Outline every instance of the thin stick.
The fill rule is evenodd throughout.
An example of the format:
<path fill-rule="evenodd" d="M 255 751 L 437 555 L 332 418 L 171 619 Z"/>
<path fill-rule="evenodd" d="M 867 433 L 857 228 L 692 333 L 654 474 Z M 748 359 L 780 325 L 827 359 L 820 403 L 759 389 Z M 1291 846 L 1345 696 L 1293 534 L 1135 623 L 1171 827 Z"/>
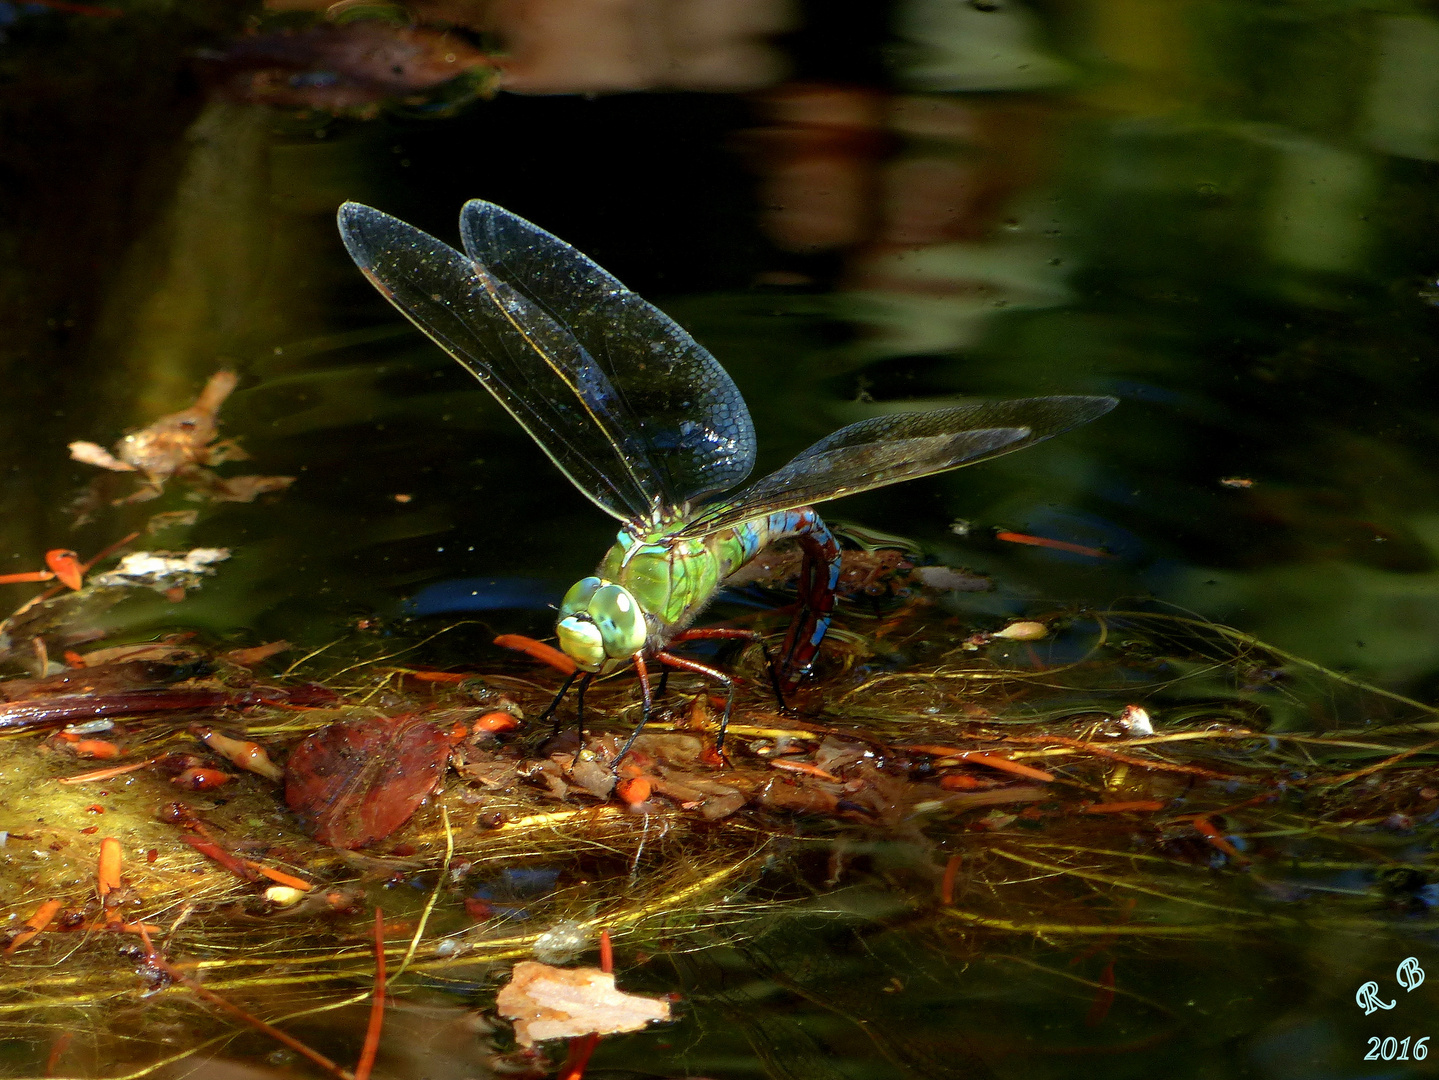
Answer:
<path fill-rule="evenodd" d="M 377 1055 L 384 1014 L 386 979 L 383 910 L 377 906 L 375 912 L 375 984 L 369 1021 L 361 1054 L 354 1073 L 355 1080 L 368 1080 Z"/>
<path fill-rule="evenodd" d="M 309 1060 L 339 1080 L 355 1080 L 354 1075 L 327 1057 L 295 1038 L 263 1021 L 205 987 L 168 962 L 153 946 L 145 929 L 141 925 L 140 934 L 146 946 L 148 961 L 165 973 L 171 980 L 184 986 L 200 998 L 225 1010 Z"/>
<path fill-rule="evenodd" d="M 954 899 L 954 888 L 957 876 L 961 863 L 961 854 L 955 853 L 950 856 L 942 877 L 940 889 L 940 896 L 941 904 L 947 907 L 952 906 Z"/>
<path fill-rule="evenodd" d="M 600 931 L 599 940 L 599 965 L 602 972 L 608 974 L 613 974 L 613 948 L 608 928 Z"/>

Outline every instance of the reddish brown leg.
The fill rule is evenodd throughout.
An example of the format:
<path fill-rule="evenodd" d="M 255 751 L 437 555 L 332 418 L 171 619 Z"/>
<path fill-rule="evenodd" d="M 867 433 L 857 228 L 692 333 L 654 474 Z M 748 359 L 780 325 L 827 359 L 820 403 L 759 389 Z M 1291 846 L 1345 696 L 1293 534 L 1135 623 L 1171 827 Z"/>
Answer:
<path fill-rule="evenodd" d="M 671 639 L 671 644 L 697 640 L 743 640 L 758 644 L 763 654 L 770 683 L 780 709 L 785 709 L 785 703 L 778 672 L 771 653 L 762 636 L 758 632 L 736 628 L 687 629 Z"/>
<path fill-rule="evenodd" d="M 624 744 L 615 759 L 612 767 L 617 767 L 651 719 L 653 699 L 648 669 L 643 653 L 638 653 L 633 656 L 632 661 L 642 689 L 642 715 L 640 721 Z"/>
<path fill-rule="evenodd" d="M 653 699 L 647 665 L 643 653 L 638 653 L 633 656 L 632 661 L 642 689 L 642 718 L 626 741 L 615 759 L 612 767 L 616 767 L 629 751 L 635 741 L 650 721 L 652 714 Z"/>
<path fill-rule="evenodd" d="M 653 658 L 663 664 L 678 669 L 706 675 L 725 685 L 727 689 L 727 697 L 715 743 L 716 754 L 722 757 L 724 739 L 735 699 L 736 683 L 733 677 L 718 669 L 696 661 L 664 652 L 658 652 Z"/>

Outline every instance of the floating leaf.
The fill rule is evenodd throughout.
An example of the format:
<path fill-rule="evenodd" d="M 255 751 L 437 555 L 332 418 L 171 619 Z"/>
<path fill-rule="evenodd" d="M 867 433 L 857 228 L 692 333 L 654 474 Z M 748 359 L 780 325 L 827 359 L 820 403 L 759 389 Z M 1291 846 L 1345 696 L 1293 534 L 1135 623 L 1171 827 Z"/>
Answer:
<path fill-rule="evenodd" d="M 532 961 L 516 963 L 511 981 L 499 991 L 496 1002 L 500 1014 L 515 1021 L 515 1036 L 520 1045 L 529 1046 L 541 1041 L 592 1034 L 609 1034 L 639 1030 L 652 1022 L 670 1019 L 669 1003 L 665 1000 L 625 994 L 616 989 L 614 976 L 595 968 L 563 969 Z"/>

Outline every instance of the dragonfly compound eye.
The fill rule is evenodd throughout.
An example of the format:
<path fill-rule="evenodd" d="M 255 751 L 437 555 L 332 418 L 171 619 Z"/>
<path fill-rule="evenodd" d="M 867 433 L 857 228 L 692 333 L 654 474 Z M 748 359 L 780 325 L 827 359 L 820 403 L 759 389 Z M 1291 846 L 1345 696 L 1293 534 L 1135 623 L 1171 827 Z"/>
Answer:
<path fill-rule="evenodd" d="M 583 612 L 587 612 L 592 597 L 605 583 L 600 577 L 589 576 L 575 583 L 566 593 L 559 608 L 560 619 Z"/>
<path fill-rule="evenodd" d="M 588 610 L 605 643 L 605 652 L 612 658 L 626 658 L 638 652 L 644 646 L 647 634 L 646 622 L 642 610 L 628 590 L 616 584 L 605 584 L 594 592 L 590 600 Z"/>

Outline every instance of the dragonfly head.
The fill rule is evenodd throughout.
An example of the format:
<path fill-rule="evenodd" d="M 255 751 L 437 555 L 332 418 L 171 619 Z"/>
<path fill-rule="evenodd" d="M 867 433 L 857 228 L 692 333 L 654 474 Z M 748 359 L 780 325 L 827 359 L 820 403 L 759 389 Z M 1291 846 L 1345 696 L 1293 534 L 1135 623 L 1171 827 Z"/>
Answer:
<path fill-rule="evenodd" d="M 647 625 L 643 610 L 630 592 L 622 586 L 591 575 L 571 587 L 561 603 L 556 631 L 562 649 L 583 671 L 598 672 L 610 661 L 627 659 L 642 650 L 647 637 Z"/>

